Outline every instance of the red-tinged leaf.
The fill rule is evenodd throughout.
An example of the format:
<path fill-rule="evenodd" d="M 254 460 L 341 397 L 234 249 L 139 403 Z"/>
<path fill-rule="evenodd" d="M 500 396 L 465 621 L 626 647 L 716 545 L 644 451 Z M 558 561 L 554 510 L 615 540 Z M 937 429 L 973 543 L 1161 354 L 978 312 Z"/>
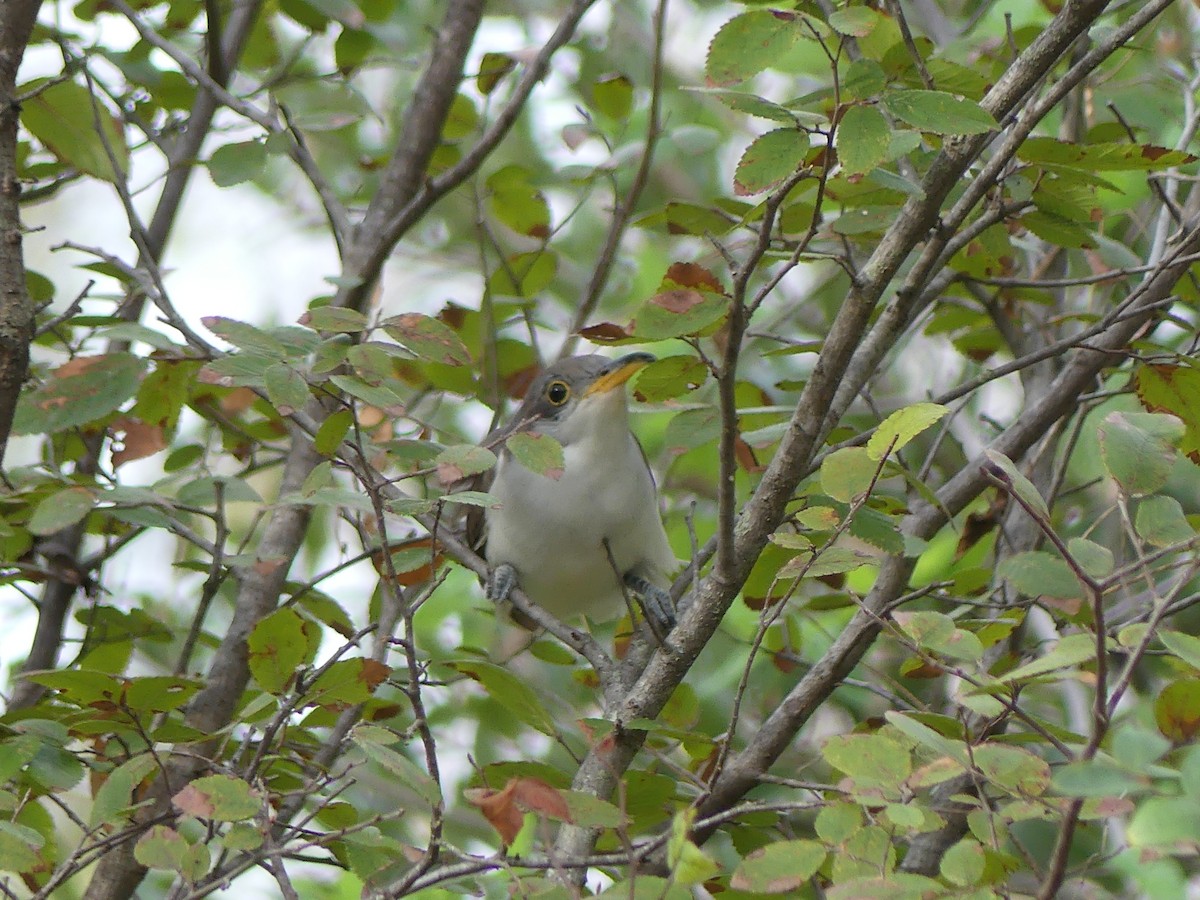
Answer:
<path fill-rule="evenodd" d="M 548 435 L 528 432 L 519 432 L 510 436 L 506 441 L 506 448 L 518 462 L 535 473 L 556 481 L 563 476 L 565 463 L 563 449 L 556 440 Z"/>
<path fill-rule="evenodd" d="M 456 366 L 469 366 L 472 361 L 468 350 L 454 331 L 437 319 L 417 313 L 405 313 L 382 322 L 385 332 L 409 349 L 415 355 L 431 362 Z"/>
<path fill-rule="evenodd" d="M 87 424 L 103 417 L 116 410 L 137 391 L 146 365 L 144 360 L 127 353 L 113 353 L 105 355 L 77 357 L 57 368 L 42 385 L 22 395 L 14 419 L 12 430 L 14 434 L 45 434 Z"/>
<path fill-rule="evenodd" d="M 114 469 L 127 462 L 148 457 L 166 448 L 167 442 L 163 429 L 157 425 L 153 425 L 128 417 L 123 416 L 114 421 L 110 427 L 110 432 L 117 438 L 112 453 L 112 462 Z"/>
<path fill-rule="evenodd" d="M 737 16 L 724 24 L 714 37 L 709 47 L 706 62 L 706 72 L 709 83 L 715 85 L 733 84 L 747 79 L 761 71 L 789 50 L 802 35 L 801 29 L 795 22 L 795 14 L 777 15 L 772 10 L 753 10 Z"/>
<path fill-rule="evenodd" d="M 492 468 L 496 462 L 496 456 L 488 449 L 474 445 L 464 444 L 448 447 L 435 457 L 434 464 L 439 481 L 446 486 L 455 484 L 468 476 L 481 473 Z"/>
<path fill-rule="evenodd" d="M 810 148 L 807 136 L 797 129 L 783 128 L 768 132 L 755 139 L 748 147 L 737 164 L 734 182 L 734 192 L 739 196 L 748 196 L 771 189 L 800 169 Z"/>
<path fill-rule="evenodd" d="M 795 840 L 774 843 L 753 851 L 745 858 L 732 877 L 730 886 L 736 890 L 759 893 L 778 894 L 790 893 L 798 890 L 814 875 L 824 861 L 827 853 L 826 848 L 818 842 L 809 840 Z"/>
<path fill-rule="evenodd" d="M 172 797 L 172 801 L 181 811 L 199 818 L 230 822 L 249 819 L 262 810 L 262 797 L 243 780 L 230 775 L 218 774 L 197 779 L 184 787 Z"/>
<path fill-rule="evenodd" d="M 683 314 L 704 302 L 704 295 L 698 291 L 689 289 L 676 289 L 662 292 L 651 298 L 649 303 L 675 314 Z"/>

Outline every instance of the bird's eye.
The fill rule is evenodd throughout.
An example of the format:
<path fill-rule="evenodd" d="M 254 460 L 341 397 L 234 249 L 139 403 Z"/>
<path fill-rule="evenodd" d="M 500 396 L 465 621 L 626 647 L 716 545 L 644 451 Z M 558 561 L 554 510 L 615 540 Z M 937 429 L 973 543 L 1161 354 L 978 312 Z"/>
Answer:
<path fill-rule="evenodd" d="M 546 388 L 545 396 L 550 403 L 555 406 L 561 406 L 566 403 L 570 396 L 570 388 L 564 381 L 553 381 Z"/>

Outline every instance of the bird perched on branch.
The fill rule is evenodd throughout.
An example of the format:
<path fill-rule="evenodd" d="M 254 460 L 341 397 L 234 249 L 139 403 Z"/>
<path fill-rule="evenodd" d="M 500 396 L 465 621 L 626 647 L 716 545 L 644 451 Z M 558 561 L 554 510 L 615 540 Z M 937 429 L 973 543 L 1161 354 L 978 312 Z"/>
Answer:
<path fill-rule="evenodd" d="M 627 608 L 627 597 L 636 597 L 654 629 L 665 632 L 676 622 L 666 585 L 678 562 L 671 549 L 661 520 L 655 483 L 642 448 L 629 428 L 625 382 L 656 357 L 646 353 L 632 353 L 613 360 L 597 355 L 576 356 L 553 364 L 533 382 L 512 421 L 490 434 L 484 444 L 497 448 L 518 431 L 549 436 L 563 446 L 563 470 L 539 474 L 526 467 L 502 448 L 486 489 L 501 503 L 499 508 L 476 512 L 467 519 L 468 538 L 489 564 L 488 598 L 503 605 L 518 585 L 532 601 L 562 620 L 584 615 L 600 621 L 616 618 Z"/>

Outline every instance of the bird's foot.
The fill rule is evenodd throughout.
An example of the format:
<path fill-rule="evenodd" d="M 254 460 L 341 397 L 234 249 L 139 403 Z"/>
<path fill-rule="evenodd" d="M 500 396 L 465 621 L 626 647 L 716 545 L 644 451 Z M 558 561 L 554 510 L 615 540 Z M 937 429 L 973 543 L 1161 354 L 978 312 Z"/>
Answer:
<path fill-rule="evenodd" d="M 486 596 L 490 601 L 499 606 L 503 606 L 509 602 L 511 593 L 517 583 L 516 570 L 511 564 L 503 563 L 498 565 L 490 571 L 486 586 Z"/>
<path fill-rule="evenodd" d="M 640 576 L 631 573 L 624 576 L 624 584 L 639 598 L 642 611 L 651 624 L 653 630 L 664 634 L 670 631 L 676 623 L 676 617 L 669 593 Z"/>

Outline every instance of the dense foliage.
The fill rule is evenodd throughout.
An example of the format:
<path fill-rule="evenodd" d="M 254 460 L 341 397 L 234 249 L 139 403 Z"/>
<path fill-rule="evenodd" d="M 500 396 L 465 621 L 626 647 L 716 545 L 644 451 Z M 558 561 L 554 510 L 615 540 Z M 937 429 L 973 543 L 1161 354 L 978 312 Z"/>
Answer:
<path fill-rule="evenodd" d="M 0 5 L 0 577 L 9 678 L 0 725 L 0 892 L 6 896 L 191 897 L 257 888 L 283 897 L 488 895 L 690 897 L 695 886 L 727 897 L 1180 896 L 1200 873 L 1200 640 L 1197 636 L 1200 397 L 1195 321 L 1200 294 L 1200 191 L 1196 190 L 1197 6 L 1183 2 L 892 0 L 876 3 L 575 0 L 571 3 L 353 0 L 8 0 Z M 544 628 L 528 634 L 488 609 L 476 582 L 487 567 L 460 538 L 464 511 L 494 502 L 460 480 L 491 469 L 500 450 L 478 442 L 548 360 L 598 347 L 648 349 L 659 357 L 632 384 L 633 421 L 659 479 L 667 528 L 679 559 L 679 624 L 662 643 L 641 623 L 561 623 L 515 599 Z M 176 228 L 191 204 L 218 203 L 222 231 L 250 236 L 239 210 L 253 201 L 306 236 L 288 251 L 312 295 L 235 300 L 236 317 L 177 301 L 208 266 Z M 537 473 L 563 465 L 553 441 L 513 440 L 507 450 Z M 100 246 L 78 234 L 81 203 L 98 204 L 110 225 Z M 33 216 L 48 234 L 21 234 Z"/>

